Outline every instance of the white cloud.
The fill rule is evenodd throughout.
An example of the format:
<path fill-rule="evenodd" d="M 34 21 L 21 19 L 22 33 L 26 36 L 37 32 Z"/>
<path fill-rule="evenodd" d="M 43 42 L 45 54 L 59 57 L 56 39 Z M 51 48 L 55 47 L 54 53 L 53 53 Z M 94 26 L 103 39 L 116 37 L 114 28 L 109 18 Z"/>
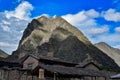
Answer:
<path fill-rule="evenodd" d="M 109 31 L 109 29 L 105 24 L 105 26 L 101 28 L 97 28 L 97 27 L 89 29 L 87 32 L 91 35 L 97 35 L 105 33 Z"/>
<path fill-rule="evenodd" d="M 87 18 L 85 14 L 84 16 L 84 11 L 82 11 L 76 14 L 71 14 L 63 15 L 62 17 L 68 21 L 70 23 L 74 25 L 77 25 L 82 22 L 86 20 Z"/>
<path fill-rule="evenodd" d="M 8 26 L 5 28 L 2 27 L 3 30 L 10 31 L 6 33 L 4 32 L 0 32 L 0 48 L 2 47 L 3 51 L 4 50 L 8 49 L 8 53 L 11 53 L 11 51 L 16 49 L 16 43 L 17 45 L 22 35 L 23 31 L 26 27 L 28 23 L 31 20 L 30 15 L 31 12 L 30 12 L 33 8 L 33 7 L 30 3 L 25 1 L 25 2 L 22 3 L 13 11 L 0 12 L 0 25 Z M 118 46 L 119 45 L 114 45 L 111 43 L 120 43 L 120 38 L 119 34 L 116 33 L 111 35 L 110 33 L 109 35 L 109 25 L 104 24 L 102 25 L 98 23 L 97 24 L 96 18 L 99 18 L 101 13 L 98 12 L 93 9 L 91 9 L 87 11 L 81 11 L 75 14 L 68 14 L 61 16 L 65 19 L 70 23 L 75 26 L 79 29 L 94 43 L 102 41 L 106 41 L 105 42 L 114 46 Z M 113 11 L 112 16 L 114 12 L 115 14 L 114 16 L 118 15 L 119 13 L 115 11 Z M 108 10 L 104 12 L 102 16 L 105 17 L 105 13 L 107 15 Z M 120 20 L 115 18 L 113 18 L 112 21 L 115 21 L 116 19 L 116 22 Z M 48 17 L 51 17 L 47 14 L 42 14 Z M 115 31 L 118 32 L 119 30 L 119 28 L 116 28 Z M 37 18 L 39 17 L 43 15 L 41 15 L 33 18 Z M 11 47 L 9 46 L 11 45 Z M 10 43 L 11 41 L 11 44 Z"/>
<path fill-rule="evenodd" d="M 91 9 L 87 11 L 80 11 L 79 13 L 73 14 L 68 14 L 63 16 L 61 16 L 69 22 L 69 23 L 73 23 L 71 24 L 77 27 L 77 28 L 81 30 L 87 35 L 95 35 L 102 34 L 109 31 L 109 29 L 107 25 L 100 25 L 96 22 L 95 18 L 98 18 L 100 14 L 100 13 L 94 10 L 95 9 Z"/>
<path fill-rule="evenodd" d="M 1 27 L 3 31 L 8 32 L 10 31 L 10 29 L 6 24 L 8 23 L 5 24 L 4 22 L 0 22 L 0 27 Z"/>
<path fill-rule="evenodd" d="M 36 19 L 42 16 L 45 16 L 49 18 L 51 16 L 47 14 L 42 14 L 39 16 L 34 17 L 34 19 Z"/>
<path fill-rule="evenodd" d="M 22 35 L 22 31 L 26 28 L 28 24 L 31 20 L 30 16 L 31 14 L 30 10 L 31 11 L 33 8 L 33 7 L 29 2 L 25 1 L 21 3 L 15 8 L 16 9 L 12 11 L 8 11 L 0 12 L 0 49 L 1 49 L 7 52 L 8 53 L 10 53 L 17 48 L 17 45 L 15 44 L 19 44 L 19 41 Z"/>
<path fill-rule="evenodd" d="M 2 19 L 2 23 L 7 25 L 11 23 L 10 22 L 3 20 Z"/>
<path fill-rule="evenodd" d="M 9 27 L 5 25 L 6 26 L 0 26 L 4 29 L 3 30 L 8 32 L 9 30 L 10 32 L 10 28 Z"/>
<path fill-rule="evenodd" d="M 104 41 L 110 44 L 116 43 L 120 43 L 119 38 L 120 40 L 120 38 L 119 34 L 115 33 L 116 34 L 104 34 L 100 36 L 97 37 L 99 37 L 99 41 Z"/>
<path fill-rule="evenodd" d="M 23 2 L 19 5 L 18 6 L 14 11 L 5 11 L 6 15 L 6 16 L 8 19 L 12 17 L 15 17 L 22 20 L 29 20 L 31 18 L 29 18 L 31 14 L 30 11 L 34 9 L 33 8 L 32 4 L 28 3 L 30 2 L 25 1 Z"/>
<path fill-rule="evenodd" d="M 102 16 L 106 19 L 104 20 L 110 21 L 119 22 L 120 20 L 120 12 L 118 12 L 114 9 L 109 9 L 109 10 L 102 12 Z"/>
<path fill-rule="evenodd" d="M 119 31 L 120 31 L 120 28 L 119 27 L 115 29 L 116 32 L 114 33 L 110 33 L 110 27 L 108 27 L 112 25 L 108 24 L 110 25 L 106 24 L 102 24 L 102 25 L 97 22 L 96 19 L 96 18 L 100 18 L 101 16 L 100 17 L 101 13 L 103 17 L 108 21 L 114 21 L 118 22 L 119 20 L 119 12 L 117 12 L 113 9 L 110 9 L 104 12 L 100 13 L 92 9 L 91 10 L 85 11 L 80 11 L 80 12 L 75 14 L 71 14 L 63 15 L 62 17 L 68 21 L 70 23 L 75 26 L 82 31 L 85 35 L 86 36 L 87 36 L 89 40 L 93 43 L 103 42 L 103 41 L 109 44 L 109 45 L 118 47 L 119 44 L 120 46 L 120 35 L 117 33 L 115 33 Z"/>
<path fill-rule="evenodd" d="M 120 33 L 120 27 L 117 27 L 116 26 L 115 31 Z"/>
<path fill-rule="evenodd" d="M 120 49 L 120 44 L 117 44 L 112 47 L 116 48 Z"/>
<path fill-rule="evenodd" d="M 7 47 L 17 47 L 17 45 L 15 44 L 11 44 L 7 42 L 0 42 L 0 46 Z"/>
<path fill-rule="evenodd" d="M 0 49 L 1 49 L 9 54 L 11 54 L 11 51 L 13 51 L 17 49 L 17 44 L 14 44 L 6 42 L 0 42 Z"/>
<path fill-rule="evenodd" d="M 95 18 L 99 17 L 99 13 L 93 9 L 91 9 L 87 11 L 86 10 L 85 15 L 91 18 Z"/>
<path fill-rule="evenodd" d="M 81 11 L 75 14 L 71 14 L 63 15 L 62 17 L 68 21 L 70 23 L 75 26 L 76 26 L 85 25 L 83 26 L 88 25 L 94 25 L 95 23 L 94 17 L 95 18 L 99 17 L 99 13 L 93 9 L 91 9 L 87 11 Z M 85 24 L 84 25 L 84 23 L 85 23 Z"/>

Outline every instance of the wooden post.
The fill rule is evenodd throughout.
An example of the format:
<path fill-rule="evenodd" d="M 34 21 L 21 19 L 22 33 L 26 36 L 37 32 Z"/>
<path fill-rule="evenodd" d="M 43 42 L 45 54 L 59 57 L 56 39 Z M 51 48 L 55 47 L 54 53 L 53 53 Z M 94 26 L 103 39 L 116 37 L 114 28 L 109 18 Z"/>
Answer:
<path fill-rule="evenodd" d="M 54 80 L 56 80 L 56 72 L 54 72 Z"/>
<path fill-rule="evenodd" d="M 27 71 L 25 75 L 25 80 L 27 80 L 28 76 Z"/>
<path fill-rule="evenodd" d="M 33 80 L 33 74 L 32 76 L 32 80 Z"/>
<path fill-rule="evenodd" d="M 95 75 L 95 80 L 97 79 Z"/>
<path fill-rule="evenodd" d="M 9 80 L 9 70 L 7 70 L 7 80 Z"/>
<path fill-rule="evenodd" d="M 81 76 L 80 79 L 81 80 Z"/>
<path fill-rule="evenodd" d="M 4 70 L 2 70 L 1 80 L 4 80 Z"/>
<path fill-rule="evenodd" d="M 83 75 L 83 80 L 85 80 L 85 77 Z"/>
<path fill-rule="evenodd" d="M 39 71 L 39 80 L 45 80 L 44 71 L 45 70 L 40 68 Z"/>
<path fill-rule="evenodd" d="M 3 80 L 3 70 L 1 70 L 1 74 L 0 79 Z"/>
<path fill-rule="evenodd" d="M 91 75 L 91 80 L 93 80 L 93 77 Z"/>

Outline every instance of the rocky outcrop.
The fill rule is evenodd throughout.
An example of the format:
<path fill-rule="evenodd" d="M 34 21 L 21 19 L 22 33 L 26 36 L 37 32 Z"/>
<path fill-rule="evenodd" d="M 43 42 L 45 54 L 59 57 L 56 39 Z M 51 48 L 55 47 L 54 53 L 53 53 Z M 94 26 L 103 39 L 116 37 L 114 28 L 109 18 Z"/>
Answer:
<path fill-rule="evenodd" d="M 54 57 L 67 61 L 78 63 L 80 63 L 84 61 L 88 61 L 92 60 L 98 63 L 103 67 L 103 66 L 113 70 L 119 69 L 119 68 L 116 64 L 112 59 L 97 48 L 94 46 L 92 44 L 83 34 L 83 33 L 76 28 L 60 17 L 46 18 L 48 17 L 43 16 L 41 18 L 35 19 L 30 23 L 29 24 L 25 30 L 23 34 L 23 36 L 21 40 L 20 41 L 18 48 L 9 58 L 14 58 L 18 59 L 21 58 L 27 54 L 33 54 L 38 56 L 41 55 L 45 56 Z"/>
<path fill-rule="evenodd" d="M 114 48 L 103 42 L 101 42 L 94 45 L 101 50 L 110 57 L 120 66 L 120 50 L 116 48 Z"/>
<path fill-rule="evenodd" d="M 8 54 L 2 50 L 0 48 L 0 57 L 6 58 L 7 56 L 8 58 Z"/>

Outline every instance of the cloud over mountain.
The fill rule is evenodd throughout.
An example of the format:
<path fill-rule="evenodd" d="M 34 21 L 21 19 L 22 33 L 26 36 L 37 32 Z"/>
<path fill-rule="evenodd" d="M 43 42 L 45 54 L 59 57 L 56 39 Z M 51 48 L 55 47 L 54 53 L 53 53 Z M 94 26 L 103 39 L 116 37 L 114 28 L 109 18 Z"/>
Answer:
<path fill-rule="evenodd" d="M 30 11 L 34 9 L 33 8 L 32 4 L 28 3 L 30 2 L 25 1 L 23 2 L 19 5 L 18 5 L 17 9 L 16 7 L 14 11 L 5 11 L 5 14 L 8 19 L 12 17 L 19 18 L 17 19 L 24 20 L 29 20 L 30 19 L 30 15 L 31 15 Z"/>
<path fill-rule="evenodd" d="M 79 29 L 90 39 L 92 43 L 96 43 L 102 41 L 104 41 L 110 45 L 120 48 L 119 46 L 120 44 L 119 38 L 120 30 L 119 28 L 120 24 L 119 25 L 120 17 L 120 12 L 115 9 L 116 8 L 111 8 L 104 10 L 99 11 L 99 10 L 91 8 L 92 9 L 84 10 L 80 10 L 74 13 L 66 13 L 59 16 L 61 16 L 70 23 L 75 26 Z M 25 29 L 27 25 L 31 20 L 31 19 L 39 17 L 42 15 L 43 15 L 47 16 L 52 17 L 51 15 L 43 12 L 44 13 L 34 16 L 31 17 L 31 15 L 34 13 L 30 12 L 38 8 L 38 5 L 37 7 L 31 3 L 27 1 L 21 0 L 17 0 L 16 4 L 17 3 L 19 3 L 19 5 L 15 7 L 15 8 L 11 10 L 7 10 L 0 12 L 0 38 L 1 38 L 0 42 L 2 43 L 6 43 L 16 45 L 18 45 L 18 41 L 19 41 L 22 35 L 23 30 Z M 6 47 L 0 44 L 0 48 L 5 50 L 6 52 L 11 53 L 11 51 L 15 50 L 16 48 L 15 46 L 11 46 L 11 47 L 6 46 Z M 39 5 L 40 8 L 43 5 Z M 113 3 L 116 4 L 117 1 Z M 37 12 L 41 12 L 43 11 L 39 11 Z M 106 36 L 108 36 L 107 38 L 106 40 Z M 49 7 L 48 5 L 47 7 Z M 45 9 L 44 11 L 46 11 Z M 55 15 L 57 15 L 56 13 Z M 112 25 L 111 23 L 112 21 Z M 101 19 L 103 20 L 100 20 Z"/>
<path fill-rule="evenodd" d="M 120 37 L 118 33 L 119 31 L 120 33 L 120 31 L 119 27 L 116 27 L 114 31 L 116 31 L 111 33 L 111 26 L 114 26 L 112 25 L 103 23 L 105 24 L 98 23 L 100 22 L 97 19 L 101 18 L 106 20 L 104 21 L 106 22 L 110 21 L 117 22 L 119 21 L 120 14 L 119 16 L 120 13 L 116 11 L 114 10 L 116 9 L 109 9 L 105 11 L 99 12 L 93 9 L 91 9 L 87 11 L 81 11 L 75 14 L 71 14 L 63 15 L 62 17 L 72 24 L 73 25 L 80 29 L 92 42 L 93 43 L 97 43 L 103 41 L 104 41 L 109 44 L 113 46 L 117 46 L 118 49 L 119 48 L 118 45 L 119 47 L 120 43 L 119 39 Z M 106 38 L 107 35 L 107 40 Z"/>
<path fill-rule="evenodd" d="M 16 7 L 15 10 L 9 11 L 0 12 L 0 18 L 1 16 L 0 21 L 0 36 L 1 34 L 0 39 L 1 37 L 0 44 L 0 48 L 4 50 L 10 54 L 11 52 L 12 51 L 16 49 L 18 44 L 18 42 L 20 39 L 22 35 L 22 31 L 24 30 L 28 23 L 29 22 L 31 21 L 30 15 L 32 14 L 30 12 L 33 8 L 32 4 L 28 3 L 30 2 L 25 1 L 23 2 Z"/>

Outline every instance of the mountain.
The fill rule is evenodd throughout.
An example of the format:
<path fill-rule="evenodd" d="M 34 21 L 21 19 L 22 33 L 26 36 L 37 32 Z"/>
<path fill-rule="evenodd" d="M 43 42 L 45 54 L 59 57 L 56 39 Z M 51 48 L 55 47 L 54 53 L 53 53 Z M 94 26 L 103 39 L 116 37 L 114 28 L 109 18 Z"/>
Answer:
<path fill-rule="evenodd" d="M 8 54 L 4 52 L 4 51 L 0 49 L 0 57 L 6 58 L 7 56 L 8 58 Z"/>
<path fill-rule="evenodd" d="M 94 45 L 101 50 L 110 57 L 120 66 L 120 49 L 114 48 L 103 42 L 101 42 Z"/>
<path fill-rule="evenodd" d="M 86 61 L 88 61 L 92 60 L 100 64 L 101 66 L 101 68 L 105 68 L 115 70 L 119 69 L 118 65 L 108 56 L 100 50 L 93 45 L 87 38 L 88 37 L 85 37 L 83 33 L 75 27 L 73 26 L 62 18 L 60 17 L 56 17 L 48 18 L 44 16 L 41 17 L 37 19 L 33 19 L 28 25 L 24 32 L 22 37 L 19 43 L 18 49 L 12 53 L 12 55 L 8 57 L 12 59 L 18 59 L 23 57 L 28 54 L 31 54 L 39 56 L 40 55 L 52 57 L 58 58 L 63 60 L 72 62 L 79 63 Z"/>

